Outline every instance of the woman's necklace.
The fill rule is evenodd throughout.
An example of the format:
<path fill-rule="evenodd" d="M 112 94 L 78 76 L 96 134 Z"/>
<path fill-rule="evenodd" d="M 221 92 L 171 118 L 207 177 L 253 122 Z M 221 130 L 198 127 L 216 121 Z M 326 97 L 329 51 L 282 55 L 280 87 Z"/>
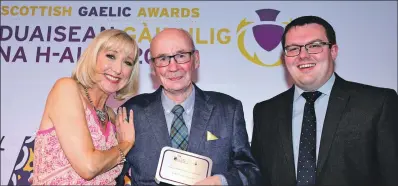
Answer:
<path fill-rule="evenodd" d="M 104 111 L 102 110 L 96 109 L 96 108 L 93 103 L 89 95 L 87 88 L 84 86 L 83 86 L 87 97 L 90 103 L 94 108 L 96 112 L 97 115 L 101 121 L 102 125 L 104 123 L 107 117 L 106 106 L 104 106 Z"/>

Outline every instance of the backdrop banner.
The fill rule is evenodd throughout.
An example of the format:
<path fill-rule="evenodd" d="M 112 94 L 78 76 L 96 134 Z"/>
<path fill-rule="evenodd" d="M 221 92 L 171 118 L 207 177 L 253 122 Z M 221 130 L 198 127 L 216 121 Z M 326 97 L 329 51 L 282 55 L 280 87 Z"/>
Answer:
<path fill-rule="evenodd" d="M 57 79 L 70 75 L 84 49 L 93 38 L 103 30 L 113 28 L 124 30 L 138 41 L 140 49 L 140 94 L 155 91 L 159 84 L 150 76 L 149 55 L 149 43 L 158 32 L 168 27 L 183 28 L 190 32 L 200 54 L 200 65 L 196 83 L 201 89 L 223 92 L 241 100 L 243 104 L 247 129 L 250 142 L 252 133 L 252 110 L 256 103 L 273 97 L 289 88 L 292 83 L 281 62 L 280 57 L 282 49 L 280 40 L 285 27 L 292 19 L 305 15 L 317 15 L 329 21 L 335 29 L 339 51 L 336 63 L 336 72 L 344 79 L 397 90 L 397 2 L 391 1 L 315 2 L 317 1 L 274 2 L 202 1 L 150 2 L 110 1 L 72 1 L 68 2 L 46 1 L 1 1 L 0 47 L 1 75 L 1 185 L 26 185 L 33 170 L 33 147 L 35 134 L 40 124 L 48 93 Z M 123 103 L 111 99 L 106 103 L 114 109 Z"/>

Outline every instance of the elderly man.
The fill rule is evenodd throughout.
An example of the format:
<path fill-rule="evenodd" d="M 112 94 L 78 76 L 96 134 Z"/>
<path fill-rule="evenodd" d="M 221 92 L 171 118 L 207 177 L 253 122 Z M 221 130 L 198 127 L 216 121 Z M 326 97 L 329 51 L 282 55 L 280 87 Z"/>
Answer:
<path fill-rule="evenodd" d="M 123 178 L 127 171 L 131 168 L 132 185 L 156 185 L 155 176 L 161 149 L 167 145 L 211 158 L 213 162 L 212 172 L 211 176 L 197 183 L 199 185 L 256 185 L 260 177 L 259 171 L 251 154 L 241 101 L 227 95 L 217 92 L 203 91 L 193 83 L 193 72 L 199 68 L 199 51 L 195 49 L 194 43 L 188 32 L 180 29 L 168 28 L 156 35 L 150 45 L 151 63 L 151 72 L 158 78 L 161 85 L 155 92 L 136 96 L 127 101 L 123 106 L 134 111 L 134 123 L 136 131 L 136 139 L 135 144 L 126 157 L 127 161 L 124 165 L 124 169 L 118 180 L 119 185 L 123 183 Z"/>
<path fill-rule="evenodd" d="M 265 179 L 265 185 L 358 185 L 398 185 L 398 95 L 393 89 L 381 88 L 347 81 L 338 76 L 334 71 L 334 63 L 337 57 L 338 49 L 335 33 L 333 27 L 320 17 L 312 16 L 304 16 L 296 19 L 286 26 L 282 41 L 282 46 L 284 50 L 284 65 L 294 81 L 294 86 L 282 93 L 268 100 L 256 104 L 253 110 L 254 130 L 252 141 L 252 152 Z"/>

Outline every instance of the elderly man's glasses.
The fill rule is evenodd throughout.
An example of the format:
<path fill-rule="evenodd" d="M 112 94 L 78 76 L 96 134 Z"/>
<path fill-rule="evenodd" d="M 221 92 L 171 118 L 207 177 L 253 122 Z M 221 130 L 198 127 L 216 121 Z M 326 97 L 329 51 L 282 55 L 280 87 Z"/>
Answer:
<path fill-rule="evenodd" d="M 183 64 L 189 62 L 191 59 L 192 54 L 196 51 L 194 50 L 190 52 L 181 52 L 174 55 L 166 56 L 160 56 L 155 58 L 151 58 L 151 60 L 155 65 L 157 67 L 164 67 L 169 65 L 171 61 L 172 58 L 174 58 L 175 62 L 178 64 Z"/>
<path fill-rule="evenodd" d="M 305 47 L 306 51 L 310 54 L 314 54 L 321 53 L 323 50 L 323 46 L 327 45 L 329 46 L 332 44 L 328 42 L 324 42 L 318 41 L 317 42 L 309 43 L 305 45 L 294 45 L 286 46 L 284 52 L 287 57 L 294 57 L 299 55 L 302 47 Z"/>

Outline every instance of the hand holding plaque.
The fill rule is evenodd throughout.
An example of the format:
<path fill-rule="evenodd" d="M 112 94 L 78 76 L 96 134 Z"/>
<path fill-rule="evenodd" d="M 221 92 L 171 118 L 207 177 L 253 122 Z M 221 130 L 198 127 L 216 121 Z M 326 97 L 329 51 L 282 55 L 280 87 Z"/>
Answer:
<path fill-rule="evenodd" d="M 170 147 L 163 147 L 160 155 L 157 169 L 156 173 L 155 180 L 158 184 L 161 182 L 170 184 L 175 185 L 192 185 L 197 182 L 202 180 L 210 176 L 212 168 L 212 161 L 210 158 L 193 153 L 177 149 Z"/>

